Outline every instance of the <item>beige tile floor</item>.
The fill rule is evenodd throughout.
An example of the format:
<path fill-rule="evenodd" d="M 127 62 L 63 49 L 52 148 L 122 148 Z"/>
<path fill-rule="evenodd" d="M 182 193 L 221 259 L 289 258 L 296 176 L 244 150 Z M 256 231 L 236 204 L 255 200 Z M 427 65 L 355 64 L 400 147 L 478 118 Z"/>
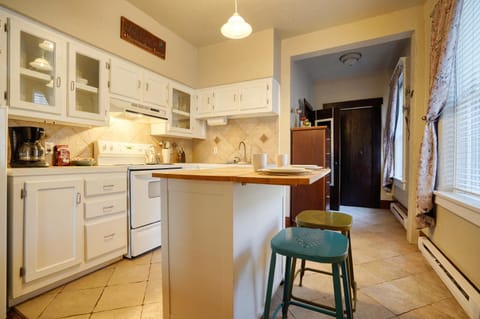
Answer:
<path fill-rule="evenodd" d="M 404 230 L 388 210 L 342 207 L 342 211 L 353 215 L 354 222 L 351 235 L 354 259 L 354 268 L 358 291 L 357 309 L 354 315 L 355 319 L 385 319 L 389 318 L 410 319 L 469 319 L 447 289 L 424 259 L 415 246 L 407 243 Z M 17 312 L 29 319 L 43 318 L 99 319 L 116 318 L 134 319 L 147 318 L 162 319 L 161 263 L 161 250 L 159 249 L 132 260 L 124 260 L 21 304 L 16 307 Z M 295 295 L 326 303 L 333 303 L 330 277 L 309 272 L 305 275 L 303 287 L 295 287 L 294 291 Z M 314 313 L 292 305 L 289 310 L 289 319 L 301 319 L 332 318 L 321 314 Z M 274 299 L 279 300 L 282 291 L 278 291 Z"/>

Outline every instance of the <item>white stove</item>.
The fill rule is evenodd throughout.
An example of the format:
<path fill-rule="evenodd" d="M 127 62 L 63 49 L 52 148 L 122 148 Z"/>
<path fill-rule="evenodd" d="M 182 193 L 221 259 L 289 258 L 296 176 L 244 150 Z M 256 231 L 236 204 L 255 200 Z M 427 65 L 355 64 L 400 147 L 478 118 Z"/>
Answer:
<path fill-rule="evenodd" d="M 98 166 L 111 165 L 123 165 L 127 166 L 127 172 L 128 192 L 127 198 L 128 220 L 128 252 L 126 257 L 131 258 L 138 256 L 157 247 L 161 246 L 161 178 L 152 178 L 152 173 L 159 170 L 172 169 L 179 169 L 182 167 L 169 164 L 145 164 L 146 152 L 151 149 L 152 145 L 148 144 L 126 143 L 100 140 L 95 143 L 94 150 L 95 158 Z"/>

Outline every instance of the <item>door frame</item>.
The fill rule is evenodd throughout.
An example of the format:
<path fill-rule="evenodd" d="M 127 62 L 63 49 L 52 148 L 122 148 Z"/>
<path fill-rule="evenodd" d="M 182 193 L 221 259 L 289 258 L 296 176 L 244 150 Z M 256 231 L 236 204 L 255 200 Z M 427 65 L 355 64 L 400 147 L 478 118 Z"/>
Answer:
<path fill-rule="evenodd" d="M 340 193 L 340 148 L 340 110 L 345 109 L 357 108 L 368 106 L 372 106 L 378 113 L 378 125 L 380 126 L 380 130 L 377 129 L 378 137 L 376 133 L 374 138 L 380 141 L 381 134 L 381 107 L 383 103 L 383 98 L 379 97 L 379 98 L 364 99 L 330 103 L 323 104 L 323 109 L 332 109 L 333 111 L 334 130 L 333 134 L 334 154 L 334 159 L 332 166 L 334 172 L 333 177 L 333 185 L 330 190 L 330 208 L 333 210 L 338 210 L 341 202 Z M 373 164 L 378 170 L 380 175 L 381 172 L 380 157 Z M 380 195 L 380 187 L 378 191 Z M 381 151 L 381 145 L 379 145 L 380 149 Z"/>

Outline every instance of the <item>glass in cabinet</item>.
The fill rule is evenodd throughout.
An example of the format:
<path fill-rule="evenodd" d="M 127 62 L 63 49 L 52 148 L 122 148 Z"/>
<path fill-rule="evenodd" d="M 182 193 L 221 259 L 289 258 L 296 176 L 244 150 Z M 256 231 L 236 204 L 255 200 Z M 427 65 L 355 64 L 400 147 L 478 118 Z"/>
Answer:
<path fill-rule="evenodd" d="M 10 107 L 57 114 L 61 114 L 64 106 L 64 95 L 65 63 L 66 41 L 55 34 L 24 21 L 10 19 L 10 99 Z"/>
<path fill-rule="evenodd" d="M 68 115 L 75 117 L 94 120 L 104 121 L 106 117 L 106 104 L 108 103 L 106 95 L 107 89 L 107 58 L 100 52 L 92 48 L 76 43 L 69 43 L 69 60 L 68 77 L 69 81 L 68 86 Z"/>
<path fill-rule="evenodd" d="M 171 129 L 191 130 L 191 94 L 176 88 L 172 88 L 172 97 L 171 120 Z"/>

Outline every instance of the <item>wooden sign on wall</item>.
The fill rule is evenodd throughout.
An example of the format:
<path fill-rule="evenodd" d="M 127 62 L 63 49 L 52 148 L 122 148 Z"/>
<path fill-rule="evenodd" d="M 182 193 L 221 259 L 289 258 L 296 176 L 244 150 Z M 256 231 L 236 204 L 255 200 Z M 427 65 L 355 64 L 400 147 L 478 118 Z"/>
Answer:
<path fill-rule="evenodd" d="M 153 34 L 124 17 L 121 15 L 121 24 L 120 37 L 125 40 L 155 55 L 165 60 L 166 54 L 166 42 Z"/>

